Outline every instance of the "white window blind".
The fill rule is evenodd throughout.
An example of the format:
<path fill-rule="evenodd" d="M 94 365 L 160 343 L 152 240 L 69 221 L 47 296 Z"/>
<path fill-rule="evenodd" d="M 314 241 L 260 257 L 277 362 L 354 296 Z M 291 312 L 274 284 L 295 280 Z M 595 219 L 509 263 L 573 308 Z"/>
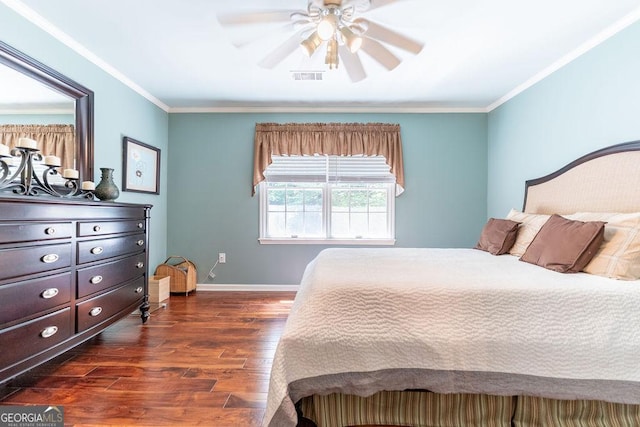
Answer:
<path fill-rule="evenodd" d="M 390 173 L 390 168 L 383 156 L 365 156 L 361 155 L 351 156 L 331 156 L 325 155 L 303 156 L 274 156 L 271 163 L 264 173 L 267 182 L 378 182 L 391 183 L 395 182 L 395 176 Z"/>

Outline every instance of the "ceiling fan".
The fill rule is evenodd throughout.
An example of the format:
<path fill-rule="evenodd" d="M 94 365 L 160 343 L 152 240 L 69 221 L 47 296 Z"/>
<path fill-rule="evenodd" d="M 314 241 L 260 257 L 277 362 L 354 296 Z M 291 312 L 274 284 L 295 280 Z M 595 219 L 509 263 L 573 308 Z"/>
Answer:
<path fill-rule="evenodd" d="M 236 14 L 219 15 L 218 20 L 223 27 L 253 24 L 276 23 L 286 22 L 284 30 L 294 33 L 284 42 L 276 47 L 258 62 L 263 68 L 273 68 L 299 48 L 310 57 L 324 48 L 325 64 L 331 69 L 336 69 L 341 61 L 352 82 L 363 80 L 367 76 L 359 54 L 364 52 L 387 69 L 392 70 L 400 64 L 401 60 L 389 47 L 393 46 L 416 55 L 423 49 L 423 44 L 364 17 L 368 12 L 402 0 L 308 0 L 307 10 L 270 10 Z"/>

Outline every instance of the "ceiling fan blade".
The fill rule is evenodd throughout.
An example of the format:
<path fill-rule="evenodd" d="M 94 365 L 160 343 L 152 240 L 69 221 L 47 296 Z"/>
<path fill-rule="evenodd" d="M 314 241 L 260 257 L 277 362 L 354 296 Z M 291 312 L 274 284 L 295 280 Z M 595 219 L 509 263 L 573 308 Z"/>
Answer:
<path fill-rule="evenodd" d="M 248 35 L 239 40 L 232 41 L 233 45 L 238 48 L 242 48 L 250 44 L 263 39 L 267 37 L 273 36 L 275 34 L 280 34 L 289 33 L 297 27 L 292 23 L 288 23 L 274 30 L 261 31 L 259 35 L 255 34 Z"/>
<path fill-rule="evenodd" d="M 345 45 L 341 45 L 338 50 L 341 61 L 345 68 L 352 82 L 358 82 L 366 78 L 367 76 L 362 63 L 357 53 L 352 53 Z"/>
<path fill-rule="evenodd" d="M 307 11 L 299 10 L 265 10 L 267 11 L 251 12 L 247 13 L 227 14 L 218 15 L 218 20 L 221 25 L 226 26 L 248 24 L 268 23 L 287 22 L 291 20 L 291 16 L 295 14 L 305 14 Z"/>
<path fill-rule="evenodd" d="M 405 36 L 386 27 L 363 18 L 354 20 L 358 23 L 364 23 L 366 29 L 365 34 L 367 37 L 372 38 L 397 47 L 415 54 L 419 54 L 424 46 L 422 43 Z"/>
<path fill-rule="evenodd" d="M 301 39 L 300 34 L 301 33 L 297 32 L 262 59 L 258 64 L 259 65 L 264 68 L 273 68 L 277 65 L 293 52 L 300 47 Z"/>
<path fill-rule="evenodd" d="M 363 50 L 378 62 L 389 70 L 393 69 L 399 65 L 401 61 L 390 51 L 380 43 L 377 41 L 367 37 L 363 37 L 363 42 L 361 48 Z"/>

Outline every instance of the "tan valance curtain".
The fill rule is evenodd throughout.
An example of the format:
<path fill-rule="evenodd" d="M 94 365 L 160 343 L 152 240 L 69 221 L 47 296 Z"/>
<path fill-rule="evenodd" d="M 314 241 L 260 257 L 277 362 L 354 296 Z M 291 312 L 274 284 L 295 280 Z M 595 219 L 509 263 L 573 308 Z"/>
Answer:
<path fill-rule="evenodd" d="M 265 179 L 264 172 L 272 162 L 272 155 L 312 155 L 316 154 L 345 156 L 358 155 L 365 155 L 370 156 L 377 155 L 384 156 L 392 174 L 396 176 L 397 196 L 404 190 L 404 177 L 400 126 L 396 124 L 370 123 L 365 124 L 351 123 L 321 123 L 303 124 L 291 123 L 287 124 L 265 123 L 257 123 L 255 128 L 254 151 L 254 165 L 252 195 L 255 194 L 255 187 Z"/>
<path fill-rule="evenodd" d="M 38 125 L 26 125 L 10 124 L 8 125 L 0 125 L 0 143 L 4 144 L 14 149 L 19 138 L 24 137 L 37 141 L 39 149 L 42 155 L 55 155 L 61 159 L 61 168 L 75 169 L 74 161 L 75 153 L 75 134 L 74 125 L 66 124 Z"/>

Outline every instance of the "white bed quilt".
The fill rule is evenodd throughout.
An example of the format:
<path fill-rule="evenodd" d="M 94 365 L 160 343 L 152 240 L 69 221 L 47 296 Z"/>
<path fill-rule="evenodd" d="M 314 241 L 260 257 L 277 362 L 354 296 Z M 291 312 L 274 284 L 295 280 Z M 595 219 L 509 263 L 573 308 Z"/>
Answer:
<path fill-rule="evenodd" d="M 523 378 L 554 379 L 546 385 L 537 385 L 536 394 L 555 396 L 549 388 L 562 387 L 553 381 L 592 380 L 614 385 L 624 384 L 624 403 L 640 403 L 640 281 L 619 281 L 586 274 L 561 274 L 522 262 L 510 255 L 496 256 L 473 249 L 417 249 L 401 248 L 369 249 L 325 249 L 308 265 L 274 357 L 264 425 L 279 426 L 296 424 L 295 401 L 301 397 L 292 392 L 292 383 L 305 384 L 307 391 L 315 379 L 332 378 L 329 388 L 326 381 L 314 391 L 323 393 L 341 390 L 340 379 L 350 380 L 348 373 L 372 373 L 371 387 L 381 389 L 385 381 L 373 374 L 408 371 L 413 379 L 416 372 L 445 372 L 446 384 L 428 384 L 434 391 L 447 392 L 479 391 L 446 373 L 457 372 L 515 374 L 519 380 L 500 384 L 498 394 L 519 394 L 528 388 L 519 388 Z M 488 385 L 486 391 L 497 391 Z M 346 383 L 344 390 L 352 391 Z"/>

